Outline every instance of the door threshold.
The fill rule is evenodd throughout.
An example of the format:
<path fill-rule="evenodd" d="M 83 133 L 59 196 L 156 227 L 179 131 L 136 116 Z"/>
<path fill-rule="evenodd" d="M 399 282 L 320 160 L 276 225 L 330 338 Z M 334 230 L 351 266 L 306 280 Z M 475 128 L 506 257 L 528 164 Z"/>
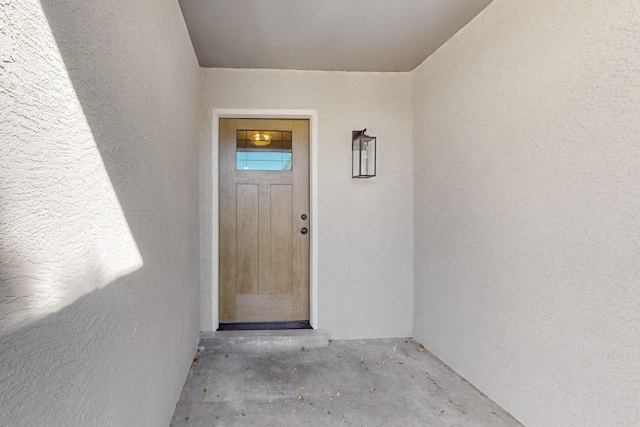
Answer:
<path fill-rule="evenodd" d="M 298 321 L 289 321 L 267 322 L 251 322 L 229 323 L 220 323 L 219 326 L 218 331 L 238 331 L 261 330 L 280 330 L 303 329 L 313 329 L 310 324 L 310 320 L 300 320 Z"/>

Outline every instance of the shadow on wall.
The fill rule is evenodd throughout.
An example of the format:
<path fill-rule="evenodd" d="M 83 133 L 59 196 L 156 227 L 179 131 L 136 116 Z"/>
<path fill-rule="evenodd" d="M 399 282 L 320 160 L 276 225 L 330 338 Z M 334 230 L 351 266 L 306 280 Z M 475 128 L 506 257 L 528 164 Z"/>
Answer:
<path fill-rule="evenodd" d="M 145 336 L 146 331 L 118 321 L 136 309 L 136 303 L 131 300 L 131 281 L 120 279 L 102 289 L 97 289 L 79 298 L 74 302 L 42 319 L 14 327 L 10 334 L 0 334 L 0 382 L 2 389 L 0 403 L 0 426 L 43 426 L 144 425 L 144 417 L 140 420 L 130 418 L 131 425 L 122 420 L 123 409 L 114 410 L 123 390 L 123 385 L 144 384 L 147 380 L 140 366 L 140 357 L 124 357 L 118 359 L 118 369 L 113 369 L 113 357 L 106 357 L 113 349 L 113 343 L 116 338 L 125 345 L 132 348 Z M 143 408 L 150 404 L 134 401 L 139 413 L 144 416 Z M 109 307 L 108 311 L 104 309 L 106 303 Z"/>
<path fill-rule="evenodd" d="M 143 262 L 104 164 L 91 125 L 86 117 L 48 24 L 45 14 L 33 1 L 30 6 L 11 4 L 3 6 L 0 16 L 3 26 L 14 30 L 0 34 L 4 55 L 0 69 L 2 102 L 3 108 L 0 133 L 4 142 L 0 147 L 0 332 L 7 333 L 17 326 L 25 326 L 69 305 L 82 296 L 140 268 Z"/>

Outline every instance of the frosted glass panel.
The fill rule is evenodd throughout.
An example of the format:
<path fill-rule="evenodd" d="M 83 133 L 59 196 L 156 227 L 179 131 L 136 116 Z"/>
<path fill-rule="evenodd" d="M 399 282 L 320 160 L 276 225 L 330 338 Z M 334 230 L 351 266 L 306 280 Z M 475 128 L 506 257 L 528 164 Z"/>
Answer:
<path fill-rule="evenodd" d="M 292 132 L 288 131 L 239 130 L 237 133 L 237 148 L 236 157 L 237 163 L 236 170 L 284 171 L 292 169 Z"/>

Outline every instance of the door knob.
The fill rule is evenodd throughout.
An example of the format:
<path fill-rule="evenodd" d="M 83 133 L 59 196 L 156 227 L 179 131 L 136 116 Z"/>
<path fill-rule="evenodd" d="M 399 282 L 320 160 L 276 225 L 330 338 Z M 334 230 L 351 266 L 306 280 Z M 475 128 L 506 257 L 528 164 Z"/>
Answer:
<path fill-rule="evenodd" d="M 308 229 L 305 227 L 304 227 L 300 229 L 300 233 L 302 234 L 306 234 L 308 233 Z"/>

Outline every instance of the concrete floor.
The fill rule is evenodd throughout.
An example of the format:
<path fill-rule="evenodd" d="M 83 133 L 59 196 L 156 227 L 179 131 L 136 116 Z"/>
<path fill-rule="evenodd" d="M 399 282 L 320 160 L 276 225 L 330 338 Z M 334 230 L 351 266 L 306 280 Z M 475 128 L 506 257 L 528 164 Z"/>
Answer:
<path fill-rule="evenodd" d="M 436 426 L 522 426 L 516 420 L 432 355 L 412 339 L 381 339 L 376 340 L 333 341 L 326 347 L 231 352 L 219 351 L 200 351 L 185 385 L 171 424 L 172 427 L 218 426 Z"/>

